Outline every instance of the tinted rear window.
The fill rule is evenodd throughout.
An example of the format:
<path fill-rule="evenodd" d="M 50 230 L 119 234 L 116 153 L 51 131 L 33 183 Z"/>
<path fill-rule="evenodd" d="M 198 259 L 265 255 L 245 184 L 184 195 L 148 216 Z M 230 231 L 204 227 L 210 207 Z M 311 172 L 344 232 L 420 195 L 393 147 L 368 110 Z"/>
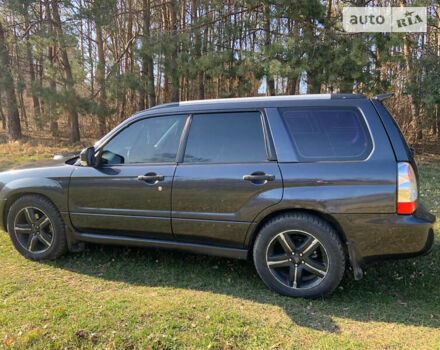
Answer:
<path fill-rule="evenodd" d="M 193 116 L 185 153 L 184 162 L 201 163 L 227 163 L 267 161 L 267 155 L 261 121 L 260 113 L 256 112 L 239 112 L 233 113 L 197 114 Z"/>
<path fill-rule="evenodd" d="M 303 161 L 359 160 L 363 160 L 369 155 L 372 149 L 372 143 L 371 138 L 363 117 L 357 109 L 353 108 L 332 108 L 282 108 L 280 111 L 286 126 L 299 157 Z"/>

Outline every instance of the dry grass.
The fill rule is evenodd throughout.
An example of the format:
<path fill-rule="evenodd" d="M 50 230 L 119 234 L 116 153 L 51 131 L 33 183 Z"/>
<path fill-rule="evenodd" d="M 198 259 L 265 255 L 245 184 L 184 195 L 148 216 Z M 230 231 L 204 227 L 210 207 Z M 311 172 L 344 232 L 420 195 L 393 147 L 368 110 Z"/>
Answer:
<path fill-rule="evenodd" d="M 0 144 L 0 171 L 15 166 L 30 162 L 51 158 L 56 154 L 82 150 L 82 145 L 73 146 L 73 147 L 66 144 L 60 144 L 50 140 L 41 140 L 30 140 L 27 142 L 9 142 Z"/>

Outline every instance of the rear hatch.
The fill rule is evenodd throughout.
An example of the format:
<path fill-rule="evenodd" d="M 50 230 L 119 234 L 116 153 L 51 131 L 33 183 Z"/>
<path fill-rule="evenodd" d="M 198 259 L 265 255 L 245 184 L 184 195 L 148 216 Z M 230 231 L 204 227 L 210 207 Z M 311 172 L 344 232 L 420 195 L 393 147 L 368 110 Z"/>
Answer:
<path fill-rule="evenodd" d="M 419 196 L 419 177 L 417 165 L 414 156 L 415 151 L 409 147 L 397 123 L 382 102 L 382 98 L 378 97 L 371 100 L 380 117 L 386 131 L 394 152 L 398 166 L 397 213 L 402 214 L 412 214 L 416 210 Z M 393 95 L 384 95 L 387 97 L 391 97 Z"/>
<path fill-rule="evenodd" d="M 413 152 L 407 143 L 398 125 L 393 117 L 386 107 L 385 107 L 380 98 L 375 98 L 371 100 L 375 108 L 379 115 L 390 140 L 394 153 L 396 157 L 396 161 L 401 162 L 409 162 L 413 167 L 417 175 L 418 173 L 417 166 L 414 157 Z"/>

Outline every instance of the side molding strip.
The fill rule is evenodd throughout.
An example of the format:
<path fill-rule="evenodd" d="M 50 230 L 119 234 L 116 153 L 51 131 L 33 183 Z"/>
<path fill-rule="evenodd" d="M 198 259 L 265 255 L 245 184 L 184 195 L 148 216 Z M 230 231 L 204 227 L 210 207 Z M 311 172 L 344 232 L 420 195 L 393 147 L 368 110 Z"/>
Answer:
<path fill-rule="evenodd" d="M 237 259 L 246 260 L 248 255 L 248 250 L 246 249 L 231 248 L 200 244 L 180 242 L 164 240 L 148 239 L 142 238 L 118 236 L 74 232 L 74 238 L 79 241 L 103 244 L 124 245 L 146 247 L 150 247 L 182 250 L 194 253 L 201 254 L 219 256 Z"/>

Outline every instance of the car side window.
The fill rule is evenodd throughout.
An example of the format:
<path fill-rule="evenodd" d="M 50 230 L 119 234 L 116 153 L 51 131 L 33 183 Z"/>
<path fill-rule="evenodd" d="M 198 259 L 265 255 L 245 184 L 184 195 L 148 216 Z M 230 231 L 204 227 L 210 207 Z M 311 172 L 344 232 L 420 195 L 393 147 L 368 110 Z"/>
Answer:
<path fill-rule="evenodd" d="M 162 117 L 155 117 L 143 119 L 128 126 L 111 139 L 103 148 L 101 159 L 103 164 L 115 165 L 116 164 L 156 163 L 175 162 L 178 149 L 183 128 L 186 121 L 186 116 L 166 116 Z"/>
<path fill-rule="evenodd" d="M 193 115 L 184 158 L 184 162 L 197 163 L 230 163 L 267 161 L 267 155 L 260 114 L 259 112 L 232 112 L 228 113 L 198 114 Z"/>
<path fill-rule="evenodd" d="M 370 133 L 363 117 L 357 109 L 350 107 L 329 107 L 327 108 L 317 107 L 302 108 L 279 108 L 284 121 L 293 144 L 301 161 L 332 161 L 355 160 L 365 160 L 371 152 L 373 146 Z"/>

